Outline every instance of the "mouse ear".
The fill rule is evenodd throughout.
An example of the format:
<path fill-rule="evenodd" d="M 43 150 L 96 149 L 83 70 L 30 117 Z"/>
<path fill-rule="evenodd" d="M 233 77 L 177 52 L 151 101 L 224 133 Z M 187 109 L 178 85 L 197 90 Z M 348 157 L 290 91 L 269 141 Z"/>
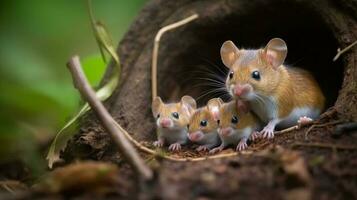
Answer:
<path fill-rule="evenodd" d="M 263 56 L 263 57 L 269 64 L 275 68 L 276 68 L 283 64 L 287 55 L 287 46 L 283 39 L 277 38 L 273 38 L 275 39 L 271 39 L 264 49 Z"/>
<path fill-rule="evenodd" d="M 155 117 L 159 114 L 160 108 L 163 104 L 163 103 L 160 97 L 157 96 L 157 98 L 156 96 L 152 102 L 152 112 L 154 117 Z"/>
<path fill-rule="evenodd" d="M 191 116 L 197 107 L 196 101 L 190 96 L 186 95 L 181 98 L 181 105 L 184 110 Z"/>
<path fill-rule="evenodd" d="M 239 50 L 231 40 L 224 42 L 220 50 L 221 57 L 222 61 L 226 67 L 231 68 L 232 66 L 238 58 L 239 56 Z"/>
<path fill-rule="evenodd" d="M 210 100 L 209 100 L 207 104 L 207 107 L 209 111 L 212 115 L 215 121 L 218 121 L 219 119 L 219 112 L 220 108 L 224 102 L 223 103 L 222 99 L 218 98 L 214 98 Z"/>

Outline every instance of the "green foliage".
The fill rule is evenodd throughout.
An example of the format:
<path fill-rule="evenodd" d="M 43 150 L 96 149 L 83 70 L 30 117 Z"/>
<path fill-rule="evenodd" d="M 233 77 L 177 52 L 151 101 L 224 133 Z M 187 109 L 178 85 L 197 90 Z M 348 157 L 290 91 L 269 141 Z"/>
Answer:
<path fill-rule="evenodd" d="M 91 19 L 93 32 L 96 40 L 100 49 L 101 54 L 104 61 L 107 59 L 105 53 L 108 53 L 114 61 L 116 66 L 108 82 L 96 92 L 96 96 L 97 96 L 99 100 L 103 101 L 110 97 L 114 91 L 118 84 L 120 75 L 120 64 L 118 55 L 116 54 L 114 46 L 110 35 L 104 25 L 100 22 L 95 20 L 92 11 L 91 0 L 87 0 L 89 13 Z M 65 148 L 68 141 L 74 136 L 75 132 L 72 130 L 68 130 L 75 121 L 80 117 L 87 112 L 90 108 L 87 102 L 74 117 L 68 121 L 62 129 L 58 132 L 53 141 L 50 147 L 47 157 L 49 168 L 53 168 L 52 167 L 54 163 L 60 160 L 60 152 Z"/>
<path fill-rule="evenodd" d="M 99 54 L 92 56 L 88 56 L 81 60 L 83 70 L 88 80 L 92 86 L 98 86 L 104 73 L 106 66 L 106 64 L 102 58 L 100 54 Z"/>
<path fill-rule="evenodd" d="M 46 145 L 59 129 L 78 108 L 79 96 L 77 92 L 73 87 L 71 77 L 64 65 L 70 56 L 76 53 L 81 54 L 84 70 L 90 82 L 94 86 L 98 85 L 105 69 L 105 65 L 98 51 L 91 29 L 86 6 L 84 1 L 72 1 L 68 0 L 58 1 L 49 1 L 33 0 L 30 4 L 25 1 L 6 1 L 0 3 L 0 22 L 2 29 L 0 33 L 0 76 L 0 87 L 1 91 L 0 96 L 0 163 L 8 161 L 8 158 L 25 160 L 28 164 L 35 163 L 43 163 L 43 156 L 39 154 L 39 145 Z M 135 0 L 125 1 L 107 0 L 105 1 L 93 1 L 96 15 L 106 23 L 115 37 L 114 44 L 118 42 L 137 13 L 146 0 Z M 26 152 L 32 155 L 26 157 Z"/>

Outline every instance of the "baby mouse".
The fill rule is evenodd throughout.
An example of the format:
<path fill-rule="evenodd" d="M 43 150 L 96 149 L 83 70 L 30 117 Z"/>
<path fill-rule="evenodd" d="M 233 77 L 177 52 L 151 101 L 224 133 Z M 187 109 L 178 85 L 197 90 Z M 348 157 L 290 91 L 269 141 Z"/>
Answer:
<path fill-rule="evenodd" d="M 237 101 L 231 101 L 231 102 L 223 104 L 220 109 L 219 116 L 220 121 L 219 124 L 218 132 L 222 142 L 220 146 L 215 148 L 210 151 L 210 153 L 216 153 L 223 150 L 225 148 L 230 145 L 236 146 L 236 151 L 241 151 L 247 148 L 247 141 L 249 138 L 254 139 L 258 131 L 256 131 L 259 127 L 259 120 L 254 114 L 244 107 L 238 106 Z"/>
<path fill-rule="evenodd" d="M 164 145 L 169 145 L 169 150 L 174 151 L 178 151 L 181 149 L 181 145 L 186 144 L 188 141 L 187 135 L 188 135 L 187 125 L 188 125 L 190 118 L 196 108 L 196 103 L 194 99 L 190 96 L 183 96 L 180 102 L 176 103 L 172 103 L 164 104 L 160 97 L 155 97 L 152 103 L 152 109 L 153 115 L 156 120 L 157 132 L 157 136 L 158 140 L 154 142 L 154 146 L 158 147 L 162 147 Z"/>
<path fill-rule="evenodd" d="M 218 126 L 219 109 L 223 101 L 219 98 L 214 98 L 209 100 L 206 106 L 203 107 L 196 110 L 192 116 L 188 127 L 189 131 L 189 135 L 188 136 L 191 141 L 200 145 L 196 150 L 199 151 L 207 151 L 217 146 L 221 143 L 217 130 Z"/>
<path fill-rule="evenodd" d="M 318 117 L 324 106 L 325 99 L 317 83 L 309 73 L 301 69 L 283 66 L 287 53 L 287 45 L 282 39 L 274 38 L 267 44 L 265 48 L 256 50 L 238 49 L 232 41 L 226 41 L 222 46 L 220 52 L 223 63 L 230 69 L 226 82 L 226 86 L 231 95 L 236 99 L 248 103 L 253 111 L 266 125 L 260 133 L 266 138 L 273 138 L 276 125 L 278 125 L 282 128 L 291 126 L 297 123 L 304 123 Z"/>

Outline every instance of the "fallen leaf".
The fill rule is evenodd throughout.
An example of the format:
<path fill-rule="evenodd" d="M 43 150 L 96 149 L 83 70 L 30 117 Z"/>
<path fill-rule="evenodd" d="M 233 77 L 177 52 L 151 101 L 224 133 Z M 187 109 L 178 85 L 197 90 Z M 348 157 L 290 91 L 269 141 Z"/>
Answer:
<path fill-rule="evenodd" d="M 82 192 L 86 191 L 90 192 L 103 191 L 103 188 L 108 187 L 115 185 L 119 183 L 118 168 L 116 165 L 102 162 L 86 161 L 88 162 L 81 162 L 68 165 L 64 167 L 58 168 L 51 172 L 41 180 L 39 184 L 34 185 L 34 190 L 38 192 L 47 193 L 79 192 Z"/>

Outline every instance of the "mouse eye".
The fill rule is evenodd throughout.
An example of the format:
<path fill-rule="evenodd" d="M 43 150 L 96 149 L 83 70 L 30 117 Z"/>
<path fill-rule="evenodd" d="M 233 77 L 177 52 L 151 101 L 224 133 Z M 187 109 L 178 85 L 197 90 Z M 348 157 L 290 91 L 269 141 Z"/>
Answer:
<path fill-rule="evenodd" d="M 220 120 L 217 120 L 217 124 L 220 124 Z"/>
<path fill-rule="evenodd" d="M 173 112 L 172 115 L 174 118 L 179 119 L 179 114 L 177 112 Z"/>
<path fill-rule="evenodd" d="M 189 129 L 189 124 L 187 124 L 187 129 Z"/>
<path fill-rule="evenodd" d="M 252 74 L 252 78 L 254 78 L 256 80 L 260 80 L 260 75 L 259 71 L 253 71 Z"/>
<path fill-rule="evenodd" d="M 237 124 L 238 122 L 238 118 L 236 116 L 232 116 L 231 122 L 234 124 Z"/>
<path fill-rule="evenodd" d="M 202 120 L 200 123 L 200 124 L 202 127 L 206 127 L 207 125 L 207 121 L 206 120 Z"/>
<path fill-rule="evenodd" d="M 157 118 L 160 118 L 160 114 L 157 114 Z"/>
<path fill-rule="evenodd" d="M 229 78 L 232 79 L 234 74 L 234 72 L 232 70 L 229 74 Z"/>

